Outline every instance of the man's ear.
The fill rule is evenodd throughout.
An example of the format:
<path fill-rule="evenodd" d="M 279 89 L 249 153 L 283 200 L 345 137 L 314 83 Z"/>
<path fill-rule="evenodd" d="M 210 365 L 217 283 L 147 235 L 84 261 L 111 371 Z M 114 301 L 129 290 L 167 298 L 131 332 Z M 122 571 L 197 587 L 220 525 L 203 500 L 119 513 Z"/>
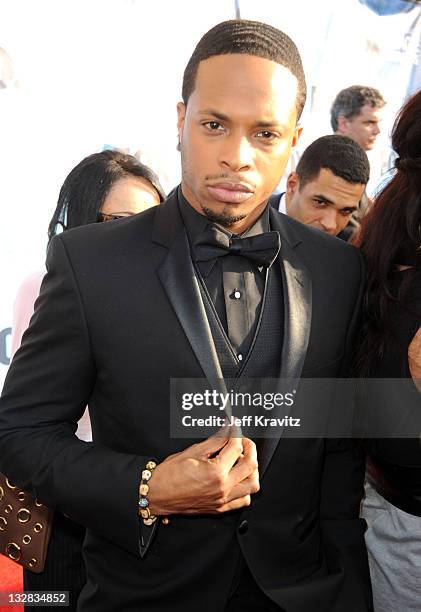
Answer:
<path fill-rule="evenodd" d="M 177 105 L 177 118 L 178 116 L 177 122 L 179 145 L 180 145 L 182 141 L 182 137 L 184 126 L 186 111 L 186 107 L 184 103 L 182 102 L 178 102 Z"/>
<path fill-rule="evenodd" d="M 337 119 L 338 129 L 337 127 L 336 133 L 339 134 L 346 134 L 348 129 L 349 120 L 343 115 L 339 115 Z"/>
<path fill-rule="evenodd" d="M 294 171 L 289 174 L 287 181 L 287 194 L 292 195 L 299 189 L 299 179 L 298 174 Z"/>
<path fill-rule="evenodd" d="M 291 145 L 293 147 L 295 147 L 297 145 L 298 141 L 301 136 L 303 130 L 303 126 L 299 124 L 297 124 L 295 128 L 293 139 Z"/>

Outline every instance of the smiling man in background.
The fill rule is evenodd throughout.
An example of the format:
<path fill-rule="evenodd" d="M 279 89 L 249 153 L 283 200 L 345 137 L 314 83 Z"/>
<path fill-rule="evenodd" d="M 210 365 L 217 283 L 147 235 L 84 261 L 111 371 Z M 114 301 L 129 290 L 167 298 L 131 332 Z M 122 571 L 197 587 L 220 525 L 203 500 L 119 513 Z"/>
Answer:
<path fill-rule="evenodd" d="M 217 436 L 202 440 L 198 431 L 190 438 L 170 436 L 170 379 L 241 379 L 335 377 L 343 371 L 351 346 L 360 302 L 363 273 L 358 250 L 282 215 L 267 204 L 300 132 L 297 123 L 305 101 L 306 85 L 299 52 L 289 37 L 266 23 L 230 20 L 214 27 L 201 38 L 186 67 L 177 115 L 182 165 L 182 183 L 162 205 L 134 217 L 66 232 L 53 239 L 48 255 L 47 272 L 29 329 L 8 373 L 0 408 L 0 467 L 14 482 L 87 527 L 84 554 L 88 579 L 79 601 L 79 612 L 198 612 L 302 612 L 317 607 L 324 612 L 362 612 L 370 608 L 369 574 L 363 535 L 365 524 L 358 516 L 363 489 L 364 463 L 352 441 L 315 438 L 291 439 L 280 430 L 256 438 Z M 93 443 L 80 442 L 74 435 L 75 425 L 88 403 L 92 423 Z"/>

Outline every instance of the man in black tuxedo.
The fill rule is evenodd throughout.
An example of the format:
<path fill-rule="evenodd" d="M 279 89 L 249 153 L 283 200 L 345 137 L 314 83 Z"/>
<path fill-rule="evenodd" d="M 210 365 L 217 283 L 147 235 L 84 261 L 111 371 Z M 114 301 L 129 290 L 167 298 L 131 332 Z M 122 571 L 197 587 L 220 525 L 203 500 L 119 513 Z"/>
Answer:
<path fill-rule="evenodd" d="M 182 102 L 177 106 L 183 181 L 164 204 L 135 217 L 67 232 L 53 239 L 48 256 L 48 270 L 29 330 L 7 376 L 0 413 L 0 467 L 17 484 L 88 528 L 84 549 L 88 579 L 79 602 L 79 611 L 127 611 L 240 612 L 260 610 L 361 612 L 370 608 L 370 588 L 363 536 L 365 523 L 358 518 L 364 464 L 350 441 L 314 438 L 292 439 L 283 433 L 256 441 L 227 434 L 191 440 L 170 436 L 170 379 L 205 379 L 216 385 L 219 379 L 333 377 L 341 372 L 351 344 L 363 275 L 357 250 L 279 214 L 267 204 L 300 131 L 296 124 L 305 101 L 305 81 L 298 50 L 288 37 L 269 25 L 245 21 L 227 21 L 213 28 L 200 41 L 185 70 Z M 95 442 L 83 443 L 74 436 L 76 424 L 88 402 Z M 143 473 L 152 459 L 158 466 Z"/>

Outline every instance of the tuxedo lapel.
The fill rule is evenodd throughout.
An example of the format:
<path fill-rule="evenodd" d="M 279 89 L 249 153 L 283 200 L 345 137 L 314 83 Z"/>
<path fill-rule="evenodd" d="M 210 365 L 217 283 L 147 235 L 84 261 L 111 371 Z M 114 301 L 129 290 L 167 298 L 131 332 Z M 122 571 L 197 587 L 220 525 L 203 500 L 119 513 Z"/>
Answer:
<path fill-rule="evenodd" d="M 284 333 L 280 377 L 295 380 L 300 378 L 303 365 L 306 354 L 311 326 L 312 298 L 312 287 L 310 274 L 297 252 L 297 248 L 302 241 L 294 227 L 287 224 L 287 218 L 271 209 L 270 214 L 272 229 L 279 232 L 281 239 L 281 248 L 278 263 L 281 267 L 284 297 Z"/>
<path fill-rule="evenodd" d="M 286 225 L 281 215 L 271 208 L 270 213 L 272 229 L 278 231 L 281 237 L 281 247 L 280 254 L 274 265 L 280 265 L 282 277 L 284 301 L 284 330 L 280 374 L 280 392 L 289 392 L 293 389 L 297 389 L 307 350 L 311 326 L 312 296 L 311 278 L 307 269 L 300 259 L 295 250 L 301 241 L 292 228 Z M 281 427 L 278 436 L 262 440 L 259 462 L 261 477 L 266 470 L 275 451 L 284 428 Z M 284 405 L 282 411 L 282 416 L 288 416 Z M 288 388 L 285 388 L 284 380 Z"/>
<path fill-rule="evenodd" d="M 190 255 L 188 239 L 179 211 L 175 193 L 158 209 L 154 227 L 153 240 L 168 248 L 168 252 L 158 271 L 158 275 L 168 298 L 184 331 L 194 353 L 207 379 L 213 388 L 218 389 L 221 383 L 222 373 L 202 299 L 198 282 Z"/>
<path fill-rule="evenodd" d="M 285 315 L 284 328 L 284 340 L 282 354 L 280 378 L 299 380 L 307 350 L 311 324 L 312 291 L 310 275 L 292 249 L 287 244 L 283 247 L 281 264 L 284 292 L 284 311 Z"/>

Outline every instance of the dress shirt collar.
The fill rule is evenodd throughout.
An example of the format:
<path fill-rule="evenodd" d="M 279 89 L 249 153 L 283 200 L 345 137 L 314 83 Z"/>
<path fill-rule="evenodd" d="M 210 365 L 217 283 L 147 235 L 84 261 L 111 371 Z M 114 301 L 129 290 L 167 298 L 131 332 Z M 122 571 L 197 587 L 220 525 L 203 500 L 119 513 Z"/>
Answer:
<path fill-rule="evenodd" d="M 285 192 L 281 194 L 279 201 L 278 211 L 286 215 L 287 214 L 286 207 L 286 192 Z"/>

